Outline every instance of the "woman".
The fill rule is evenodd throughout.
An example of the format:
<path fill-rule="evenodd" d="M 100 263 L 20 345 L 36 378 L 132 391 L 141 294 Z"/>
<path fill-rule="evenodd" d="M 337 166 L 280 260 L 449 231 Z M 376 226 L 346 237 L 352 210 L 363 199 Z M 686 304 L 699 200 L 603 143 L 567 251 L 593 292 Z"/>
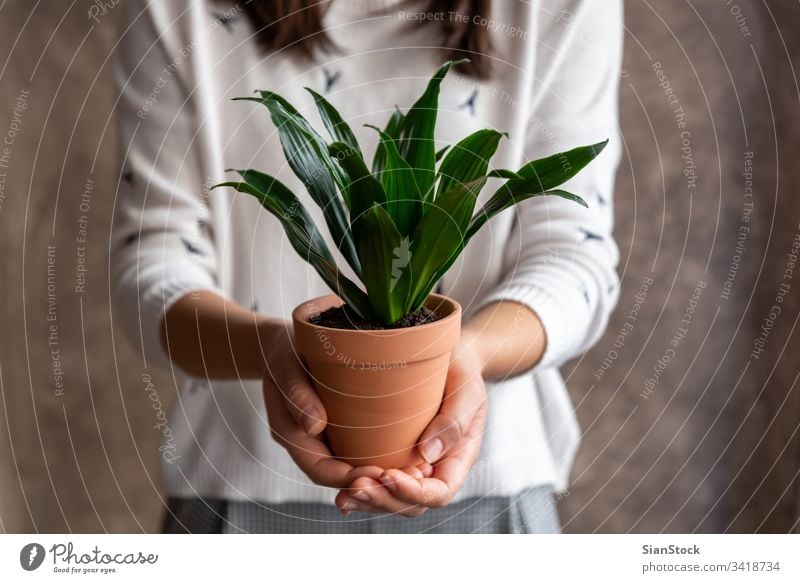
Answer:
<path fill-rule="evenodd" d="M 182 389 L 164 430 L 164 480 L 169 499 L 166 532 L 558 532 L 553 493 L 565 491 L 580 433 L 558 366 L 588 349 L 600 337 L 618 294 L 617 249 L 611 235 L 613 179 L 620 152 L 616 108 L 622 32 L 620 3 L 561 0 L 538 2 L 343 0 L 314 4 L 291 1 L 252 0 L 246 3 L 131 0 L 125 4 L 124 34 L 118 68 L 124 169 L 113 245 L 114 297 L 119 320 L 142 352 L 147 369 L 166 369 Z M 207 189 L 225 178 L 225 167 L 256 167 L 283 180 L 312 209 L 302 185 L 287 168 L 275 130 L 261 109 L 228 100 L 263 88 L 279 92 L 312 119 L 313 105 L 303 86 L 323 92 L 356 131 L 359 142 L 375 146 L 375 135 L 361 124 L 382 124 L 396 105 L 408 109 L 440 62 L 464 54 L 472 59 L 443 83 L 436 140 L 450 145 L 476 129 L 489 127 L 510 133 L 492 163 L 497 167 L 519 167 L 524 161 L 610 137 L 611 143 L 597 160 L 565 186 L 588 200 L 589 210 L 553 197 L 530 200 L 496 218 L 475 238 L 439 286 L 465 307 L 462 341 L 453 355 L 442 408 L 418 444 L 426 463 L 415 469 L 354 468 L 331 457 L 322 437 L 327 415 L 295 355 L 288 318 L 295 304 L 329 292 L 313 270 L 292 252 L 278 223 L 248 197 Z"/>

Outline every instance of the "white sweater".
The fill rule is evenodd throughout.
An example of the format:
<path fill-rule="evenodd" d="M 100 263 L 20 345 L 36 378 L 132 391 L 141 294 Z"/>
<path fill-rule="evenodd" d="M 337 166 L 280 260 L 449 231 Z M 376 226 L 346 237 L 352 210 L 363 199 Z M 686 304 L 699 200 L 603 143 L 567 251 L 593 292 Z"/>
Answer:
<path fill-rule="evenodd" d="M 278 222 L 250 197 L 219 189 L 209 196 L 208 185 L 227 179 L 224 168 L 255 168 L 276 176 L 293 190 L 316 219 L 320 213 L 286 164 L 275 129 L 261 105 L 229 100 L 262 89 L 278 91 L 321 129 L 305 85 L 325 94 L 349 122 L 370 159 L 377 137 L 364 123 L 382 126 L 395 105 L 407 110 L 444 57 L 438 49 L 436 23 L 418 26 L 407 5 L 377 15 L 368 9 L 386 7 L 397 0 L 336 0 L 324 18 L 327 31 L 341 51 L 303 62 L 284 52 L 266 55 L 259 51 L 243 13 L 204 0 L 127 0 L 117 72 L 122 166 L 112 243 L 113 291 L 116 319 L 142 355 L 147 369 L 166 369 L 182 390 L 164 425 L 164 481 L 169 495 L 218 497 L 236 500 L 333 502 L 335 491 L 312 483 L 269 436 L 259 381 L 214 382 L 189 378 L 169 361 L 158 340 L 159 323 L 166 309 L 183 294 L 202 289 L 215 291 L 267 315 L 288 318 L 296 304 L 329 291 L 317 275 L 291 248 Z M 564 490 L 580 434 L 570 400 L 557 366 L 587 350 L 600 336 L 618 296 L 618 250 L 612 237 L 612 185 L 621 150 L 617 122 L 617 94 L 622 38 L 622 13 L 620 1 L 548 0 L 544 2 L 496 1 L 490 21 L 494 46 L 494 75 L 485 83 L 451 72 L 443 84 L 436 135 L 439 148 L 485 126 L 510 133 L 491 163 L 493 167 L 515 169 L 530 159 L 610 138 L 608 149 L 564 187 L 586 198 L 589 209 L 555 197 L 535 198 L 497 216 L 478 234 L 442 281 L 443 291 L 463 304 L 467 316 L 489 302 L 504 299 L 524 303 L 539 315 L 547 335 L 547 350 L 533 372 L 489 385 L 489 415 L 481 455 L 457 497 L 515 494 L 527 487 L 548 484 Z M 495 190 L 491 182 L 483 191 L 482 201 Z"/>

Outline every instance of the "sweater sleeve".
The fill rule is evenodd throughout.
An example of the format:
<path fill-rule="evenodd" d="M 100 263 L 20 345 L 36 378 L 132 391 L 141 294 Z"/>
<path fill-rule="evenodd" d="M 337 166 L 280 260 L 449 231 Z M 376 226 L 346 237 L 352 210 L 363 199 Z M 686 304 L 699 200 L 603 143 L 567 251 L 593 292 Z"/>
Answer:
<path fill-rule="evenodd" d="M 619 252 L 612 235 L 613 221 L 612 194 L 615 174 L 622 149 L 618 129 L 618 91 L 622 46 L 622 8 L 620 0 L 598 1 L 562 1 L 562 8 L 547 12 L 541 10 L 535 70 L 532 110 L 525 142 L 525 158 L 530 160 L 582 145 L 610 140 L 605 150 L 579 174 L 560 188 L 581 196 L 589 205 L 588 209 L 554 196 L 538 197 L 516 205 L 512 235 L 504 256 L 505 275 L 499 286 L 490 292 L 483 304 L 504 300 L 516 301 L 532 309 L 540 319 L 546 332 L 546 349 L 535 370 L 559 366 L 590 348 L 601 336 L 618 298 L 619 281 L 616 272 Z"/>
<path fill-rule="evenodd" d="M 161 345 L 160 330 L 163 314 L 177 299 L 189 292 L 204 289 L 217 290 L 217 263 L 208 219 L 209 213 L 203 201 L 204 179 L 198 158 L 197 119 L 187 84 L 181 74 L 189 64 L 182 46 L 191 46 L 180 39 L 181 13 L 177 7 L 181 2 L 149 3 L 145 0 L 128 0 L 123 7 L 122 38 L 116 65 L 116 82 L 119 90 L 118 117 L 122 164 L 111 239 L 112 299 L 117 323 L 141 353 L 147 367 L 168 368 L 172 365 Z"/>

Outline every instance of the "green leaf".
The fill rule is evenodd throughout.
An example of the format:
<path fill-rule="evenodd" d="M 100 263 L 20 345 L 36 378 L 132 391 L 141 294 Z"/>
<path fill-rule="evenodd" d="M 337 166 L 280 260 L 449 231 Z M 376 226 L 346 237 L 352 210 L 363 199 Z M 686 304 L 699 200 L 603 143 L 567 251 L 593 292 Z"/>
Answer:
<path fill-rule="evenodd" d="M 401 126 L 405 117 L 403 113 L 396 107 L 383 132 L 393 139 L 397 138 Z M 375 174 L 380 174 L 383 170 L 385 164 L 386 154 L 383 145 L 379 143 L 377 147 L 373 158 L 372 171 Z"/>
<path fill-rule="evenodd" d="M 578 147 L 568 151 L 555 154 L 551 156 L 529 162 L 516 172 L 524 179 L 537 179 L 541 182 L 538 186 L 539 193 L 550 190 L 562 184 L 572 178 L 601 153 L 608 143 L 608 139 L 592 145 Z"/>
<path fill-rule="evenodd" d="M 323 124 L 334 142 L 330 146 L 292 105 L 275 93 L 261 91 L 257 97 L 239 98 L 265 104 L 275 124 L 289 165 L 308 189 L 313 200 L 322 209 L 328 229 L 347 260 L 364 283 L 367 292 L 341 274 L 315 224 L 294 194 L 276 179 L 253 170 L 238 171 L 243 182 L 226 182 L 213 188 L 228 186 L 257 198 L 265 208 L 279 219 L 294 249 L 316 270 L 330 288 L 344 299 L 362 318 L 391 324 L 420 307 L 438 281 L 454 263 L 472 236 L 492 217 L 515 204 L 536 196 L 553 195 L 587 206 L 581 197 L 558 188 L 581 170 L 606 146 L 607 142 L 579 148 L 527 163 L 516 172 L 505 169 L 487 170 L 503 134 L 493 130 L 481 130 L 459 141 L 454 147 L 435 150 L 435 130 L 441 82 L 455 62 L 447 62 L 435 72 L 422 95 L 405 115 L 396 109 L 380 136 L 370 173 L 354 133 L 335 108 L 324 97 L 309 89 Z M 505 181 L 478 213 L 474 214 L 478 195 L 489 177 Z"/>
<path fill-rule="evenodd" d="M 343 169 L 348 179 L 346 188 L 350 202 L 350 224 L 353 234 L 357 238 L 358 222 L 361 216 L 375 204 L 384 205 L 387 201 L 386 195 L 380 183 L 370 172 L 366 166 L 360 152 L 341 142 L 335 142 L 329 146 L 329 153 Z"/>
<path fill-rule="evenodd" d="M 572 178 L 599 154 L 607 144 L 607 140 L 601 143 L 577 148 L 527 163 L 517 173 L 521 178 L 512 178 L 499 188 L 472 220 L 467 235 L 467 239 L 471 238 L 487 221 L 504 210 L 524 200 L 545 194 L 553 194 L 587 206 L 584 200 L 576 195 L 560 190 L 553 189 Z"/>
<path fill-rule="evenodd" d="M 327 151 L 327 145 L 325 141 L 322 137 L 299 111 L 288 101 L 276 93 L 262 90 L 256 92 L 261 95 L 261 99 L 248 97 L 238 98 L 234 98 L 234 100 L 246 100 L 258 102 L 266 106 L 268 103 L 276 103 L 282 107 L 294 120 L 314 143 L 317 151 L 320 153 Z M 323 156 L 325 164 L 332 176 L 334 180 L 341 188 L 344 182 L 344 177 L 338 166 L 332 163 L 328 158 Z"/>
<path fill-rule="evenodd" d="M 324 250 L 326 259 L 331 259 L 323 239 L 313 220 L 297 197 L 282 183 L 273 177 L 251 169 L 244 170 L 228 169 L 239 174 L 248 188 L 236 189 L 240 192 L 244 192 L 253 196 L 268 210 L 274 214 L 279 212 L 281 221 L 288 221 L 303 231 L 314 244 L 317 249 Z M 234 186 L 242 183 L 227 182 L 212 187 L 212 189 L 222 186 Z"/>
<path fill-rule="evenodd" d="M 579 196 L 564 190 L 558 189 L 553 189 L 540 194 L 540 196 L 551 196 L 549 195 L 557 196 L 576 203 L 585 208 L 589 208 L 589 207 L 585 200 Z"/>
<path fill-rule="evenodd" d="M 266 100 L 273 101 L 279 104 L 288 112 L 293 115 L 301 117 L 306 124 L 306 130 L 316 133 L 314 129 L 293 105 L 287 100 L 275 92 L 262 90 L 255 91 L 260 95 L 260 98 L 245 97 L 239 98 L 235 98 L 232 100 L 250 100 L 262 103 Z"/>
<path fill-rule="evenodd" d="M 435 179 L 435 147 L 434 138 L 441 82 L 452 66 L 461 62 L 448 61 L 440 67 L 429 82 L 423 95 L 418 99 L 405 116 L 399 132 L 399 150 L 408 163 L 415 169 L 418 184 L 424 200 L 429 200 L 433 195 L 433 186 Z"/>
<path fill-rule="evenodd" d="M 354 134 L 349 126 L 343 119 L 337 110 L 322 96 L 310 88 L 304 88 L 311 94 L 314 99 L 319 114 L 332 140 L 342 142 L 359 151 L 360 146 Z"/>
<path fill-rule="evenodd" d="M 334 181 L 341 188 L 345 182 L 345 178 L 340 168 L 324 155 L 327 150 L 326 142 L 300 112 L 286 100 L 276 93 L 268 91 L 258 91 L 260 98 L 250 97 L 233 98 L 234 101 L 250 101 L 262 104 L 267 108 L 280 133 L 281 125 L 288 120 L 292 121 L 313 145 L 315 150 Z M 291 161 L 287 156 L 287 161 Z"/>
<path fill-rule="evenodd" d="M 253 170 L 243 170 L 238 172 L 246 182 L 226 182 L 214 185 L 210 188 L 230 187 L 238 191 L 255 197 L 261 205 L 280 221 L 290 243 L 300 257 L 311 265 L 334 293 L 338 295 L 362 317 L 369 319 L 373 317 L 367 295 L 354 283 L 339 272 L 325 243 L 311 218 L 295 195 L 284 185 L 275 178 Z"/>
<path fill-rule="evenodd" d="M 500 140 L 505 134 L 491 129 L 484 129 L 475 132 L 455 144 L 445 157 L 439 168 L 438 173 L 440 177 L 437 192 L 437 196 L 452 189 L 456 185 L 470 182 L 486 174 L 490 160 L 496 151 Z"/>
<path fill-rule="evenodd" d="M 425 297 L 429 294 L 434 285 L 443 277 L 464 249 L 471 238 L 481 227 L 489 217 L 482 217 L 479 213 L 472 220 L 463 241 L 461 245 L 449 260 L 443 264 L 431 278 L 433 284 L 425 293 Z M 562 190 L 554 190 L 543 193 L 538 193 L 521 196 L 515 200 L 517 202 L 538 196 L 551 195 L 556 195 L 561 197 L 578 203 L 588 208 L 586 202 L 578 196 Z"/>
<path fill-rule="evenodd" d="M 521 176 L 515 172 L 509 170 L 503 169 L 496 169 L 489 172 L 488 177 L 491 178 L 516 179 L 521 179 Z"/>
<path fill-rule="evenodd" d="M 466 184 L 459 184 L 449 191 L 441 195 L 429 204 L 412 238 L 411 247 L 412 256 L 409 265 L 411 281 L 406 309 L 406 313 L 411 313 L 420 307 L 436 283 L 435 275 L 448 261 L 452 262 L 463 247 L 463 240 L 467 231 L 477 199 L 477 195 L 488 178 L 484 176 Z"/>
<path fill-rule="evenodd" d="M 584 207 L 588 208 L 588 204 L 580 196 L 558 189 L 542 192 L 538 191 L 538 181 L 531 180 L 527 182 L 520 182 L 510 181 L 503 185 L 474 217 L 467 232 L 467 241 L 479 231 L 486 222 L 501 212 L 525 200 L 536 197 L 548 195 L 555 195 L 577 203 Z"/>
<path fill-rule="evenodd" d="M 360 276 L 361 270 L 354 243 L 348 229 L 347 213 L 341 199 L 339 198 L 334 180 L 341 183 L 346 182 L 340 175 L 342 170 L 331 161 L 325 143 L 302 116 L 279 95 L 269 92 L 261 92 L 262 98 L 236 98 L 236 100 L 244 100 L 258 102 L 265 106 L 278 130 L 281 143 L 287 161 L 296 176 L 303 182 L 312 198 L 322 211 L 327 226 L 335 244 L 356 274 Z"/>
<path fill-rule="evenodd" d="M 414 171 L 401 155 L 394 140 L 387 134 L 374 126 L 366 125 L 379 133 L 381 146 L 385 153 L 386 159 L 383 171 L 378 176 L 386 196 L 386 210 L 402 236 L 409 236 L 422 214 L 422 205 L 421 196 Z"/>
<path fill-rule="evenodd" d="M 382 206 L 375 204 L 362 215 L 360 222 L 357 247 L 364 270 L 363 280 L 366 287 L 373 314 L 385 324 L 392 324 L 403 317 L 408 278 L 403 270 L 403 259 L 407 259 L 409 252 L 408 238 L 403 238 L 389 215 Z"/>

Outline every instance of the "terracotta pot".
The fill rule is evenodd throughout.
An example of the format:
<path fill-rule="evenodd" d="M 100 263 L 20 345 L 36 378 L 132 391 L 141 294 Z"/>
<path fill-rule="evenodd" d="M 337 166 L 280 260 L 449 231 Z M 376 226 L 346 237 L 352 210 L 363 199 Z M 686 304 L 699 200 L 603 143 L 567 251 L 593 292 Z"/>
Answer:
<path fill-rule="evenodd" d="M 432 294 L 425 305 L 441 317 L 436 322 L 408 328 L 370 331 L 336 329 L 313 324 L 314 317 L 329 308 L 340 306 L 343 302 L 335 295 L 324 296 L 301 304 L 293 312 L 296 347 L 303 358 L 328 414 L 327 436 L 334 455 L 356 466 L 375 465 L 384 468 L 401 467 L 422 461 L 415 448 L 422 433 L 440 408 L 451 351 L 460 338 L 461 306 L 447 297 Z"/>

